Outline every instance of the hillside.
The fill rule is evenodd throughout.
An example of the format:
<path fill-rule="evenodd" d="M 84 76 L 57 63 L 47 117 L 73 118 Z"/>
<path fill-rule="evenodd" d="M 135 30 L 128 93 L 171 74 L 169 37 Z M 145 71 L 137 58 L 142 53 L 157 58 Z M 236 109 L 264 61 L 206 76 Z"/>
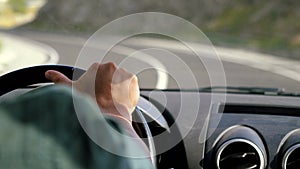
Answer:
<path fill-rule="evenodd" d="M 45 7 L 41 10 L 38 19 L 30 25 L 25 26 L 25 28 L 32 28 L 50 31 L 77 32 L 81 32 L 91 33 L 107 23 L 122 16 L 138 12 L 153 11 L 170 13 L 179 16 L 188 20 L 196 25 L 207 34 L 216 45 L 247 48 L 290 58 L 300 59 L 299 53 L 300 41 L 300 1 L 287 0 L 283 1 L 277 0 L 272 1 L 260 0 L 190 0 L 186 1 L 176 0 L 154 1 L 150 0 L 91 0 L 87 1 L 83 0 L 49 0 Z"/>
<path fill-rule="evenodd" d="M 229 4 L 224 8 L 220 14 L 208 21 L 208 25 L 204 28 L 210 32 L 216 32 L 222 35 L 216 39 L 223 39 L 224 43 L 231 44 L 229 43 L 237 44 L 239 43 L 245 46 L 277 55 L 282 56 L 300 59 L 299 53 L 300 41 L 300 2 L 296 1 L 272 1 L 272 3 L 260 1 L 256 2 L 248 3 L 241 1 L 235 1 L 234 5 Z"/>

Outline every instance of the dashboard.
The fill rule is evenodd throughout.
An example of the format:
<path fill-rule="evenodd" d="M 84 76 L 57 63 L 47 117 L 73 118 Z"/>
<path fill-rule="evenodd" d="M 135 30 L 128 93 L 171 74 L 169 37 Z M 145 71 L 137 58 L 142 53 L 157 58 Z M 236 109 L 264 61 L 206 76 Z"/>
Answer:
<path fill-rule="evenodd" d="M 141 98 L 138 105 L 143 112 L 148 122 L 149 127 L 152 133 L 157 155 L 156 160 L 158 169 L 181 169 L 185 168 L 194 169 L 295 169 L 300 167 L 300 97 L 271 96 L 236 94 L 207 93 L 203 92 L 169 91 L 141 90 Z M 0 97 L 0 101 L 7 98 L 16 96 L 26 92 L 32 89 L 19 89 Z M 194 102 L 191 100 L 199 96 L 200 103 L 197 112 L 191 112 Z M 212 95 L 219 96 L 226 96 L 226 102 L 216 101 L 212 102 Z M 185 106 L 180 103 L 183 98 L 187 101 Z M 186 118 L 190 122 L 184 123 L 181 118 Z"/>
<path fill-rule="evenodd" d="M 257 95 L 209 93 L 203 93 L 188 91 L 142 91 L 141 94 L 157 107 L 165 107 L 165 109 L 160 108 L 163 114 L 169 118 L 173 119 L 177 129 L 183 140 L 173 149 L 182 149 L 182 151 L 175 151 L 171 149 L 165 156 L 173 156 L 160 163 L 164 165 L 157 164 L 163 168 L 181 168 L 204 169 L 290 169 L 299 168 L 300 164 L 300 98 L 294 97 Z M 189 110 L 193 106 L 193 99 L 199 97 L 200 102 L 197 116 Z M 194 119 L 191 124 L 177 122 L 182 114 L 186 117 L 193 117 L 188 120 Z M 226 95 L 226 102 L 216 100 L 212 101 L 212 97 L 220 98 Z M 183 107 L 181 103 L 182 99 L 187 100 L 187 105 Z M 174 136 L 170 135 L 176 139 L 178 133 Z M 165 103 L 161 101 L 164 97 Z M 186 133 L 184 129 L 189 129 Z M 184 156 L 179 153 L 185 153 Z"/>

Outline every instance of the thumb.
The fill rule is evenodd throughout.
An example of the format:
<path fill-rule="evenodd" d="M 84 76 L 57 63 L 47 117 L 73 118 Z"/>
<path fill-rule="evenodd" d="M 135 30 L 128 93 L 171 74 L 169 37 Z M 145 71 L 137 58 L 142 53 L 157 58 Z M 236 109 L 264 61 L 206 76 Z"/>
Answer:
<path fill-rule="evenodd" d="M 72 81 L 67 77 L 63 74 L 57 71 L 53 70 L 49 70 L 45 72 L 45 77 L 49 80 L 55 83 L 70 85 L 72 85 Z"/>

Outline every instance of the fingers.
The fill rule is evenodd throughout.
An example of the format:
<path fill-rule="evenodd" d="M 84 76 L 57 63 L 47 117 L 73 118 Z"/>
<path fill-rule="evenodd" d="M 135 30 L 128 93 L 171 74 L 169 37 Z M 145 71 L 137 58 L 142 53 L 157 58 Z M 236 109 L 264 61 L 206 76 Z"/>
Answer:
<path fill-rule="evenodd" d="M 98 71 L 97 73 L 101 76 L 104 76 L 102 75 L 103 73 L 107 76 L 105 77 L 110 79 L 111 82 L 111 80 L 113 76 L 113 75 L 118 68 L 116 64 L 112 62 L 107 62 L 109 63 L 99 64 Z"/>
<path fill-rule="evenodd" d="M 72 85 L 72 81 L 67 77 L 63 74 L 57 71 L 51 70 L 49 70 L 45 72 L 45 77 L 49 80 L 55 83 L 63 84 L 71 86 Z"/>

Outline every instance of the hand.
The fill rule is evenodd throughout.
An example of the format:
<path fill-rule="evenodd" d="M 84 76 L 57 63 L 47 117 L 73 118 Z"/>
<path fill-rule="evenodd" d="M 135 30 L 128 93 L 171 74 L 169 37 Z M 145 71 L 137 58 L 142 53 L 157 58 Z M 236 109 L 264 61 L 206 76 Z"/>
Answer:
<path fill-rule="evenodd" d="M 52 70 L 48 70 L 45 74 L 46 78 L 56 83 L 64 84 L 75 87 L 79 92 L 85 93 L 89 95 L 96 100 L 99 108 L 106 114 L 117 117 L 123 125 L 125 130 L 128 135 L 134 138 L 137 138 L 137 144 L 142 147 L 146 154 L 150 154 L 148 148 L 145 144 L 139 137 L 131 124 L 132 122 L 132 113 L 136 106 L 140 95 L 137 77 L 136 76 L 121 68 L 119 68 L 113 63 L 110 62 L 105 64 L 95 63 L 76 81 L 72 81 L 60 72 Z"/>
<path fill-rule="evenodd" d="M 85 93 L 93 97 L 96 101 L 98 105 L 102 112 L 110 115 L 119 116 L 123 117 L 132 122 L 132 118 L 131 114 L 135 108 L 137 104 L 139 97 L 139 89 L 137 77 L 124 69 L 118 67 L 113 63 L 110 62 L 105 64 L 95 63 L 76 81 L 72 81 L 65 76 L 61 73 L 53 70 L 50 70 L 45 73 L 46 78 L 56 83 L 66 84 L 74 87 L 81 92 Z"/>

